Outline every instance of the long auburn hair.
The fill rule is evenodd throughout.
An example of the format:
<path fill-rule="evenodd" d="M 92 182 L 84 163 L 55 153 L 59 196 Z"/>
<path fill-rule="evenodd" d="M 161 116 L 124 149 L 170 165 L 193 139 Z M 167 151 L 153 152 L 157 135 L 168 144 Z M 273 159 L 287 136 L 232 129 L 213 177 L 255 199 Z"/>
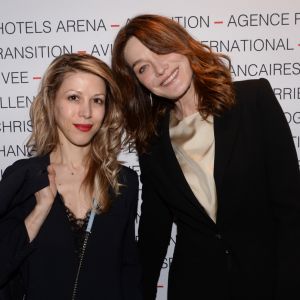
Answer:
<path fill-rule="evenodd" d="M 54 102 L 56 94 L 64 79 L 66 74 L 74 72 L 86 72 L 100 77 L 106 83 L 105 115 L 101 127 L 91 141 L 90 153 L 87 157 L 88 171 L 82 185 L 97 199 L 98 203 L 99 212 L 106 212 L 109 208 L 111 201 L 109 194 L 111 189 L 117 194 L 119 191 L 118 174 L 120 169 L 120 163 L 116 160 L 121 148 L 121 138 L 123 131 L 121 109 L 121 93 L 113 78 L 110 68 L 103 62 L 94 56 L 86 54 L 65 54 L 54 59 L 47 69 L 41 82 L 38 93 L 33 102 L 30 109 L 30 116 L 32 123 L 32 133 L 27 144 L 38 156 L 46 155 L 55 150 L 59 142 L 58 132 L 55 120 L 54 109 Z"/>
<path fill-rule="evenodd" d="M 149 99 L 150 92 L 140 84 L 132 69 L 127 63 L 124 56 L 124 49 L 129 39 L 134 36 L 138 39 L 149 49 L 157 54 L 167 54 L 173 52 L 185 55 L 189 60 L 193 73 L 193 80 L 198 98 L 198 111 L 205 120 L 210 115 L 219 115 L 234 104 L 234 96 L 233 85 L 230 70 L 230 60 L 226 55 L 215 53 L 207 46 L 194 39 L 183 27 L 176 22 L 166 17 L 146 14 L 147 15 L 139 15 L 130 20 L 118 33 L 114 42 L 112 57 L 112 69 L 116 80 L 124 96 L 123 111 L 126 121 L 127 141 L 134 141 L 139 154 L 146 151 L 150 139 L 156 132 L 156 127 L 159 120 L 166 111 L 170 103 L 158 97 L 153 97 L 153 104 Z"/>

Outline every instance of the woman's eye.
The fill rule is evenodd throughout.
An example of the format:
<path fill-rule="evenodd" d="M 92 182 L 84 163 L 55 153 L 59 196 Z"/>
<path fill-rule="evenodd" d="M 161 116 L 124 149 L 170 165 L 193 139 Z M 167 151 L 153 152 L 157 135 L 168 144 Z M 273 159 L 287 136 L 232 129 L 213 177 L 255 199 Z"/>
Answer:
<path fill-rule="evenodd" d="M 94 103 L 99 104 L 104 104 L 105 100 L 101 98 L 94 98 Z"/>
<path fill-rule="evenodd" d="M 73 101 L 74 101 L 78 100 L 78 96 L 76 95 L 70 95 L 69 97 L 68 95 L 68 100 Z"/>
<path fill-rule="evenodd" d="M 142 66 L 138 69 L 138 73 L 140 74 L 144 73 L 147 67 L 148 66 L 144 65 Z"/>

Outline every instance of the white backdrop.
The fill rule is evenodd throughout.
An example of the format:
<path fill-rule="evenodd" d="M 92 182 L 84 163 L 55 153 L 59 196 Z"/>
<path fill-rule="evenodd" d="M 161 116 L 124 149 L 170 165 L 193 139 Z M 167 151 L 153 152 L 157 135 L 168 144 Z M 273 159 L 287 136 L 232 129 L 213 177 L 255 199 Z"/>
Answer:
<path fill-rule="evenodd" d="M 198 0 L 181 1 L 177 0 L 129 0 L 111 1 L 89 0 L 84 1 L 72 0 L 55 0 L 47 1 L 26 0 L 1 0 L 0 19 L 0 176 L 6 167 L 14 161 L 27 155 L 26 140 L 31 131 L 31 126 L 28 115 L 28 110 L 37 90 L 41 77 L 47 66 L 55 57 L 66 52 L 86 51 L 100 58 L 110 64 L 112 43 L 120 27 L 132 16 L 142 13 L 153 13 L 165 15 L 179 22 L 195 37 L 219 52 L 224 52 L 230 56 L 233 64 L 232 71 L 235 80 L 264 77 L 269 80 L 290 124 L 299 159 L 300 156 L 300 1 L 296 0 L 226 0 L 214 0 L 210 1 Z M 162 269 L 158 287 L 158 300 L 166 299 L 167 276 L 177 232 L 174 228 L 169 250 Z M 125 152 L 120 156 L 127 164 L 139 173 L 139 167 L 134 153 Z"/>

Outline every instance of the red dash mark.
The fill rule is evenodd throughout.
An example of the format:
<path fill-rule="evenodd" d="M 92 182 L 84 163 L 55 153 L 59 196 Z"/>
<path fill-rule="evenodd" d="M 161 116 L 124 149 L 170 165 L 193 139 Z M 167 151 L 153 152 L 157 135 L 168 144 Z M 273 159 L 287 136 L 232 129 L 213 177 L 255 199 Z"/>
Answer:
<path fill-rule="evenodd" d="M 77 51 L 77 52 L 79 55 L 86 54 L 86 51 L 84 50 L 79 50 L 81 51 Z"/>
<path fill-rule="evenodd" d="M 163 288 L 165 286 L 161 285 L 157 285 L 158 288 Z"/>
<path fill-rule="evenodd" d="M 300 46 L 300 44 L 297 45 Z"/>
<path fill-rule="evenodd" d="M 120 25 L 118 24 L 111 24 L 111 27 L 114 28 L 120 27 Z"/>
<path fill-rule="evenodd" d="M 225 22 L 221 21 L 214 21 L 214 24 L 223 24 Z"/>
<path fill-rule="evenodd" d="M 36 80 L 40 80 L 42 78 L 39 76 L 34 76 L 33 79 Z"/>

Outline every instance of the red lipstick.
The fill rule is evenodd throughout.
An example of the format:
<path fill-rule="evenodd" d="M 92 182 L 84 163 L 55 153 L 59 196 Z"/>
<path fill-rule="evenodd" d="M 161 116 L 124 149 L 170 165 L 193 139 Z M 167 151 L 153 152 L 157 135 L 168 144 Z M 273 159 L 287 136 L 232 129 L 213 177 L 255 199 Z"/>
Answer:
<path fill-rule="evenodd" d="M 74 124 L 74 126 L 78 129 L 83 132 L 87 132 L 91 130 L 92 126 L 91 124 Z"/>

